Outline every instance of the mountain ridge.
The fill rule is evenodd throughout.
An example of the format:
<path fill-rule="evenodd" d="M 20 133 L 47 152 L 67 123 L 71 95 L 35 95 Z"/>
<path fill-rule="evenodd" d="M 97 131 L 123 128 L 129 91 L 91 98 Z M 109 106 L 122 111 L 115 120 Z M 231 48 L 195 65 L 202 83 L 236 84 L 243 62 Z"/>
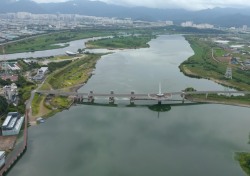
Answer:
<path fill-rule="evenodd" d="M 33 1 L 29 0 L 1 0 L 0 13 L 17 12 L 28 12 L 38 14 L 42 14 L 46 13 L 53 14 L 57 13 L 66 14 L 76 14 L 92 16 L 105 17 L 131 18 L 134 20 L 159 21 L 160 20 L 164 21 L 169 20 L 174 21 L 175 25 L 185 21 L 192 21 L 195 23 L 209 23 L 217 26 L 230 27 L 234 26 L 237 27 L 244 25 L 250 26 L 250 8 L 243 9 L 231 8 L 220 8 L 208 9 L 196 11 L 190 11 L 182 9 L 160 9 L 144 7 L 129 7 L 110 4 L 98 1 L 78 0 L 74 0 L 65 2 L 57 3 L 37 3 Z"/>

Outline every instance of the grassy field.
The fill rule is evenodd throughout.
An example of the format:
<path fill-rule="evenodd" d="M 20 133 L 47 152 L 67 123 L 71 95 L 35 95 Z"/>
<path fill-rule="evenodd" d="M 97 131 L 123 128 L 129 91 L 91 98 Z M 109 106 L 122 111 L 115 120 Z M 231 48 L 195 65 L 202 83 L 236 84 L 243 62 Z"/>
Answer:
<path fill-rule="evenodd" d="M 214 48 L 214 56 L 217 57 L 221 57 L 225 55 L 226 54 L 225 50 L 224 50 L 220 48 Z"/>
<path fill-rule="evenodd" d="M 57 70 L 51 74 L 50 74 L 46 80 L 44 85 L 40 88 L 43 90 L 54 89 L 58 89 L 65 88 L 84 83 L 88 80 L 91 75 L 91 73 L 97 61 L 101 56 L 100 54 L 89 54 L 87 55 L 82 57 L 78 59 L 73 61 L 69 64 L 62 68 Z"/>
<path fill-rule="evenodd" d="M 46 99 L 46 96 L 37 94 L 36 93 L 32 102 L 32 117 L 30 117 L 30 121 L 33 122 L 31 121 L 35 122 L 37 117 L 48 117 L 67 108 L 71 105 L 72 102 L 73 101 L 66 97 L 57 96 L 53 97 L 51 97 L 48 102 Z"/>
<path fill-rule="evenodd" d="M 86 46 L 90 49 L 102 48 L 115 49 L 132 49 L 149 47 L 149 45 L 147 44 L 152 38 L 156 38 L 155 37 L 154 35 L 141 35 L 137 36 L 133 36 L 119 37 L 109 38 L 92 41 L 87 42 Z"/>
<path fill-rule="evenodd" d="M 6 54 L 16 53 L 25 52 L 31 52 L 35 51 L 53 49 L 67 47 L 67 43 L 66 46 L 55 45 L 55 44 L 68 42 L 70 41 L 87 38 L 103 36 L 112 35 L 114 31 L 102 30 L 81 30 L 75 31 L 77 30 L 73 30 L 71 31 L 63 32 L 59 33 L 55 33 L 36 37 L 25 40 L 20 41 L 18 42 L 5 45 L 5 50 Z"/>
<path fill-rule="evenodd" d="M 237 68 L 232 67 L 233 71 L 233 79 L 226 79 L 224 76 L 227 68 L 226 64 L 216 62 L 212 57 L 212 48 L 215 48 L 214 44 L 208 41 L 204 41 L 199 38 L 200 37 L 190 36 L 185 36 L 188 41 L 191 45 L 192 49 L 194 50 L 195 54 L 181 64 L 180 67 L 181 71 L 186 75 L 192 77 L 211 79 L 221 84 L 236 88 L 236 89 L 245 90 L 250 90 L 250 81 L 249 77 L 250 75 L 250 71 L 243 71 Z M 217 52 L 220 54 L 223 52 L 219 51 Z"/>
<path fill-rule="evenodd" d="M 37 94 L 36 93 L 32 102 L 32 115 L 37 115 L 39 112 L 41 102 L 44 101 L 45 97 L 45 96 Z"/>

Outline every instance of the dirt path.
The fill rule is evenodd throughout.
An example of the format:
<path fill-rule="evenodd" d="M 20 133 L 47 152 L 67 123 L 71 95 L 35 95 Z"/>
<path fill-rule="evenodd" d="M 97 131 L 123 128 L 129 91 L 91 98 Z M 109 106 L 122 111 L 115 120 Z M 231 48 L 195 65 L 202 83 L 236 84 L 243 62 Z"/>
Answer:
<path fill-rule="evenodd" d="M 38 114 L 34 115 L 31 116 L 29 120 L 30 120 L 30 124 L 33 125 L 37 122 L 36 121 L 37 118 L 47 114 L 52 110 L 50 110 L 44 106 L 44 102 L 46 97 L 43 97 L 43 98 L 40 103 L 39 106 L 39 110 Z"/>
<path fill-rule="evenodd" d="M 0 142 L 1 140 L 0 145 L 0 150 L 5 151 L 9 151 L 13 149 L 17 138 L 17 136 L 0 136 Z"/>

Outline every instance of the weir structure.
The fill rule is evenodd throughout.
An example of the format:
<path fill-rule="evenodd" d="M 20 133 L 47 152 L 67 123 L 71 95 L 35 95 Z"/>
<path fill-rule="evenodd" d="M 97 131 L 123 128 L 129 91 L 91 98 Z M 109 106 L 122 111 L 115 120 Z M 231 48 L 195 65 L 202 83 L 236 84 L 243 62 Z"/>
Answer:
<path fill-rule="evenodd" d="M 118 99 L 125 99 L 129 100 L 131 104 L 133 104 L 138 100 L 154 100 L 158 102 L 158 104 L 160 104 L 164 101 L 179 101 L 183 103 L 187 100 L 187 96 L 192 95 L 205 95 L 207 99 L 209 94 L 231 94 L 229 95 L 238 94 L 250 94 L 250 92 L 248 91 L 195 91 L 189 91 L 169 92 L 163 93 L 162 94 L 161 89 L 159 84 L 159 92 L 157 93 L 147 93 L 149 94 L 143 93 L 136 93 L 132 90 L 131 92 L 126 94 L 127 93 L 120 94 L 122 93 L 115 93 L 114 91 L 110 91 L 110 93 L 94 93 L 94 91 L 90 91 L 89 93 L 69 92 L 65 92 L 58 90 L 49 90 L 51 91 L 39 90 L 35 92 L 39 94 L 52 95 L 56 95 L 61 96 L 72 97 L 75 101 L 76 102 L 84 102 L 85 100 L 89 103 L 93 103 L 94 102 L 96 98 L 100 98 L 107 99 L 109 103 L 114 104 L 117 98 Z M 174 99 L 173 96 L 178 97 L 178 99 Z"/>

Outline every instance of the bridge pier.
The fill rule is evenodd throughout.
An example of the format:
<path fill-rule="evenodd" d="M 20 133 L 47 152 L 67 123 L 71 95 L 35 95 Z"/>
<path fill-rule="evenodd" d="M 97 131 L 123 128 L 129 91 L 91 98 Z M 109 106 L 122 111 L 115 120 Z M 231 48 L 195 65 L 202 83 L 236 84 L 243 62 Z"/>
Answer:
<path fill-rule="evenodd" d="M 185 93 L 183 93 L 181 94 L 182 100 L 183 105 L 184 104 L 186 97 L 185 98 Z"/>
<path fill-rule="evenodd" d="M 110 104 L 114 104 L 115 100 L 114 96 L 112 96 L 114 93 L 114 91 L 110 91 L 111 96 L 109 98 L 109 102 Z"/>
<path fill-rule="evenodd" d="M 81 97 L 77 96 L 74 97 L 74 102 L 76 103 L 80 103 L 81 101 Z"/>
<path fill-rule="evenodd" d="M 206 100 L 208 97 L 208 93 L 206 93 Z"/>
<path fill-rule="evenodd" d="M 77 97 L 75 95 L 73 98 L 74 103 L 78 102 L 77 101 Z"/>
<path fill-rule="evenodd" d="M 131 91 L 130 104 L 134 104 L 135 102 L 135 95 L 134 97 L 135 92 L 133 91 Z"/>
<path fill-rule="evenodd" d="M 94 101 L 93 91 L 90 91 L 89 95 L 88 96 L 88 101 L 89 103 L 93 103 Z"/>
<path fill-rule="evenodd" d="M 84 99 L 81 95 L 80 100 L 81 104 L 82 103 Z"/>
<path fill-rule="evenodd" d="M 159 98 L 158 100 L 158 105 L 161 105 L 162 103 L 162 102 Z"/>

